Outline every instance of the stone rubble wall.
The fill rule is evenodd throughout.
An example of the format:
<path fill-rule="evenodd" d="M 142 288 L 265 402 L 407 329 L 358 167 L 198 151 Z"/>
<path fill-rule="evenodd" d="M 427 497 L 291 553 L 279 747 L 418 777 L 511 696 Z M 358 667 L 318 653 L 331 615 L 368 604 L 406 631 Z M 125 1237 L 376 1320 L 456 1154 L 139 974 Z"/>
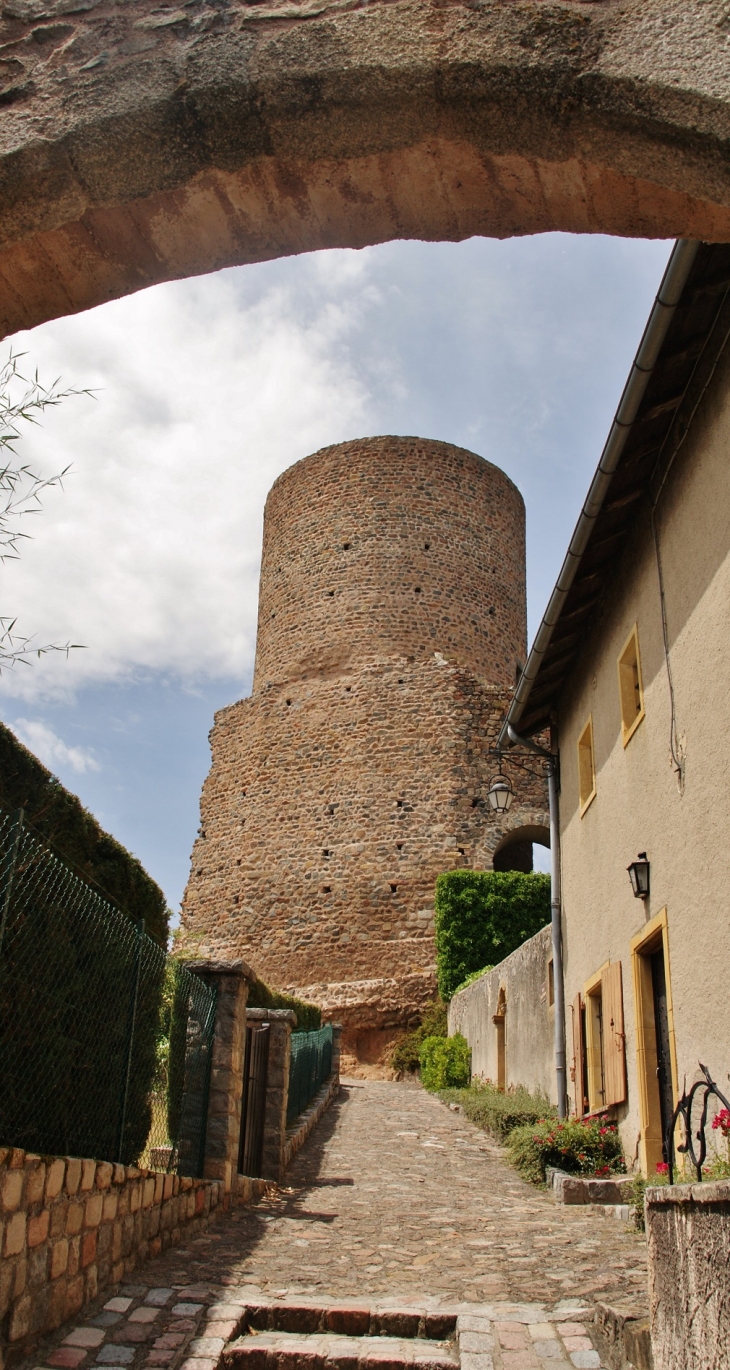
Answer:
<path fill-rule="evenodd" d="M 16 1148 L 0 1148 L 0 1233 L 3 1251 L 0 1260 L 0 1313 L 7 1353 L 13 1362 L 29 1352 L 37 1340 L 74 1315 L 107 1286 L 125 1278 L 141 1262 L 205 1228 L 213 1212 L 231 1202 L 221 1182 L 189 1178 L 88 1159 L 37 1156 Z M 237 1197 L 247 1203 L 264 1188 L 264 1182 L 248 1180 Z"/>

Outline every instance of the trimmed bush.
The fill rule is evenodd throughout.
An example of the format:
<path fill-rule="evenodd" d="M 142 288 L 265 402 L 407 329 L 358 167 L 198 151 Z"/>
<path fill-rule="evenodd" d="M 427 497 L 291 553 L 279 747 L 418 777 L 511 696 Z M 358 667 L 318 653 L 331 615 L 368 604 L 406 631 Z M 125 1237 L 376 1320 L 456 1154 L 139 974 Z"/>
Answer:
<path fill-rule="evenodd" d="M 420 1053 L 422 1044 L 427 1037 L 441 1037 L 446 1038 L 448 1034 L 447 1006 L 438 998 L 424 1010 L 421 1024 L 396 1043 L 390 1055 L 389 1063 L 392 1069 L 400 1073 L 415 1073 L 420 1067 Z"/>
<path fill-rule="evenodd" d="M 619 1135 L 615 1126 L 596 1119 L 585 1120 L 573 1119 L 561 1122 L 553 1119 L 544 1119 L 535 1124 L 516 1128 L 508 1136 L 507 1145 L 511 1160 L 523 1177 L 536 1184 L 545 1183 L 546 1167 L 551 1166 L 570 1173 L 601 1177 L 616 1173 L 626 1173 Z"/>
<path fill-rule="evenodd" d="M 544 874 L 513 872 L 481 872 L 470 870 L 456 870 L 441 874 L 436 881 L 435 910 L 435 928 L 439 993 L 443 999 L 449 1000 L 467 977 L 489 965 L 498 964 L 550 921 L 550 878 Z"/>
<path fill-rule="evenodd" d="M 443 1095 L 445 1102 L 458 1102 L 467 1118 L 478 1126 L 491 1133 L 500 1141 L 504 1141 L 515 1128 L 534 1125 L 547 1118 L 557 1118 L 557 1111 L 545 1096 L 532 1094 L 522 1086 L 513 1087 L 504 1092 L 500 1091 L 489 1081 L 476 1081 L 466 1090 L 446 1090 Z"/>
<path fill-rule="evenodd" d="M 163 892 L 147 873 L 139 861 L 101 827 L 76 796 L 69 792 L 4 725 L 0 723 L 0 803 L 10 810 L 24 808 L 28 825 L 79 875 L 136 922 L 144 919 L 146 934 L 164 948 L 167 944 L 169 911 Z"/>
<path fill-rule="evenodd" d="M 321 1009 L 315 1005 L 278 991 L 272 990 L 263 981 L 256 979 L 249 986 L 247 1006 L 251 1008 L 282 1009 L 295 1011 L 297 1018 L 296 1031 L 316 1031 L 321 1025 Z"/>
<path fill-rule="evenodd" d="M 425 1038 L 421 1046 L 420 1056 L 421 1080 L 424 1087 L 430 1091 L 435 1092 L 451 1087 L 464 1087 L 469 1083 L 471 1054 L 468 1044 L 463 1036 L 458 1033 L 451 1037 L 432 1036 Z"/>
<path fill-rule="evenodd" d="M 473 972 L 465 978 L 465 980 L 458 985 L 454 993 L 457 993 L 475 982 L 494 969 L 494 965 L 491 964 L 481 969 Z"/>

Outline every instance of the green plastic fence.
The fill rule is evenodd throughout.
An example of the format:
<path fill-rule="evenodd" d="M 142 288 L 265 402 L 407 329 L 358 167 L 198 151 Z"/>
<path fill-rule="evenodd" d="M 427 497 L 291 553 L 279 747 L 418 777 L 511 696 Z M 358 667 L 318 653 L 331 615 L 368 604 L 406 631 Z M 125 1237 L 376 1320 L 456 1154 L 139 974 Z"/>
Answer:
<path fill-rule="evenodd" d="M 331 1073 L 333 1036 L 332 1024 L 326 1024 L 317 1031 L 292 1033 L 287 1116 L 288 1125 L 304 1111 Z"/>

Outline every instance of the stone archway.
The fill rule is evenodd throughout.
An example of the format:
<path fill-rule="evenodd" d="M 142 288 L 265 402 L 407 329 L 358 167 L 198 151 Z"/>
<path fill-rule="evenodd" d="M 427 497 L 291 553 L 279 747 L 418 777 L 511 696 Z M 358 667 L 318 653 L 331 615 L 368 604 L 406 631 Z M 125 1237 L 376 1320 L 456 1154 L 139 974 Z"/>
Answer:
<path fill-rule="evenodd" d="M 686 0 L 617 0 L 397 0 L 356 6 L 356 0 L 195 0 L 176 10 L 168 0 L 5 0 L 0 65 L 0 327 L 4 334 L 103 302 L 156 282 L 327 246 L 359 246 L 395 238 L 460 239 L 476 234 L 503 236 L 552 230 L 730 240 L 730 111 L 722 7 Z"/>
<path fill-rule="evenodd" d="M 549 827 L 537 824 L 528 824 L 515 827 L 503 835 L 492 853 L 492 866 L 495 871 L 516 871 L 531 872 L 533 868 L 533 844 L 543 845 L 549 849 L 550 843 Z"/>

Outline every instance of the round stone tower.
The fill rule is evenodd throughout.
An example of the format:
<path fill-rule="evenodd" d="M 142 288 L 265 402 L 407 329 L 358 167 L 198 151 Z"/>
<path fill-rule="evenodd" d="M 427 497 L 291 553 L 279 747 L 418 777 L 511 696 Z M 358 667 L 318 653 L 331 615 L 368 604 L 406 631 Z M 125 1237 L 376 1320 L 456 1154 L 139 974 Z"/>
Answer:
<path fill-rule="evenodd" d="M 493 855 L 517 828 L 536 832 L 545 822 L 543 788 L 538 781 L 505 816 L 492 814 L 485 797 L 495 765 L 488 755 L 526 649 L 524 507 L 520 493 L 500 469 L 470 452 L 442 442 L 380 436 L 325 448 L 288 469 L 272 486 L 265 512 L 256 660 L 252 696 L 218 712 L 211 738 L 213 760 L 201 801 L 201 827 L 183 907 L 183 935 L 207 952 L 243 955 L 269 984 L 313 998 L 345 1022 L 346 1039 L 363 1060 L 377 1055 L 386 1034 L 413 1021 L 434 993 L 433 894 L 437 874 L 454 867 L 491 868 Z"/>
<path fill-rule="evenodd" d="M 387 437 L 367 439 L 323 449 L 286 470 L 273 485 L 265 508 L 254 695 L 268 686 L 390 658 L 431 659 L 435 650 L 496 686 L 514 686 L 516 660 L 525 660 L 526 638 L 524 506 L 519 491 L 501 470 L 471 452 L 439 442 Z"/>

